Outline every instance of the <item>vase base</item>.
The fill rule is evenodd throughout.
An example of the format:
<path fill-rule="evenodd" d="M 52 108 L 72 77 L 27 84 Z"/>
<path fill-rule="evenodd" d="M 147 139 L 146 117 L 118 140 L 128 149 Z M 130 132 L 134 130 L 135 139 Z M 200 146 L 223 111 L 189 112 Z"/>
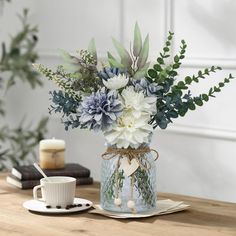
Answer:
<path fill-rule="evenodd" d="M 121 207 L 115 206 L 113 203 L 112 205 L 108 204 L 101 204 L 101 208 L 106 211 L 110 212 L 119 213 L 132 213 L 132 210 L 127 207 Z M 156 204 L 152 205 L 154 206 L 149 206 L 149 207 L 141 205 L 137 205 L 135 209 L 135 213 L 146 213 L 151 212 L 156 209 Z"/>

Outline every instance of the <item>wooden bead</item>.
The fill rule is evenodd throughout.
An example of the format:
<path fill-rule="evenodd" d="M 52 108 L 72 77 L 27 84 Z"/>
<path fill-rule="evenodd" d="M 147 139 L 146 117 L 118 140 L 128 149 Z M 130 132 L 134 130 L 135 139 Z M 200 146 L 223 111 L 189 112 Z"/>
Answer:
<path fill-rule="evenodd" d="M 127 203 L 128 208 L 133 209 L 135 208 L 135 202 L 133 200 L 129 200 Z"/>
<path fill-rule="evenodd" d="M 116 198 L 114 199 L 114 203 L 116 206 L 120 206 L 122 203 L 121 199 L 120 198 Z"/>

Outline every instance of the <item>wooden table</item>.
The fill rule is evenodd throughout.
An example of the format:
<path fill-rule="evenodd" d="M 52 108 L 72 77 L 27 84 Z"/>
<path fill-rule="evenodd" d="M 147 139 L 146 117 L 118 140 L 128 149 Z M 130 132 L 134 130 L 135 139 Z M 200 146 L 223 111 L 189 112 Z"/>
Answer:
<path fill-rule="evenodd" d="M 90 214 L 86 212 L 67 215 L 50 216 L 31 213 L 22 207 L 22 203 L 27 200 L 32 198 L 32 190 L 23 190 L 17 189 L 7 184 L 5 180 L 6 175 L 0 174 L 0 236 L 16 235 L 35 236 L 42 236 L 47 235 L 54 236 L 69 235 L 106 236 L 139 236 L 144 235 L 167 236 L 203 236 L 236 235 L 236 204 L 222 202 L 202 199 L 172 194 L 160 193 L 158 198 L 169 198 L 173 200 L 182 200 L 191 205 L 191 209 L 186 211 L 167 215 L 142 219 L 130 220 L 126 219 L 122 220 L 117 220 L 98 215 Z M 85 186 L 79 186 L 77 189 L 77 196 L 89 199 L 96 203 L 99 201 L 99 184 Z"/>

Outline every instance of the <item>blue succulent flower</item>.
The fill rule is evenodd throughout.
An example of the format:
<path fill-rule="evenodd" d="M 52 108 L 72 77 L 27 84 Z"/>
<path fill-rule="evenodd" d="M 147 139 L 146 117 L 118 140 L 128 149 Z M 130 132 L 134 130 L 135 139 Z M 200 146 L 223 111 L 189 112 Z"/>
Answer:
<path fill-rule="evenodd" d="M 87 128 L 91 130 L 92 129 L 96 131 L 101 131 L 99 130 L 105 131 L 109 130 L 116 121 L 118 116 L 120 116 L 122 112 L 122 104 L 120 100 L 118 100 L 118 94 L 116 91 L 112 90 L 108 92 L 107 92 L 105 88 L 102 88 L 102 89 L 98 91 L 93 93 L 89 96 L 84 98 L 79 109 L 80 116 L 79 120 L 82 128 Z"/>
<path fill-rule="evenodd" d="M 103 67 L 103 70 L 98 72 L 98 75 L 101 79 L 108 80 L 108 79 L 118 75 L 122 73 L 126 73 L 126 71 L 119 68 L 109 68 L 105 67 L 104 69 Z"/>
<path fill-rule="evenodd" d="M 150 83 L 147 79 L 143 78 L 142 79 L 136 80 L 132 80 L 132 83 L 134 87 L 135 91 L 140 92 L 138 91 L 143 91 L 146 96 L 157 96 L 157 92 L 162 89 L 163 89 L 163 87 L 158 85 L 158 84 L 154 82 L 152 83 Z"/>

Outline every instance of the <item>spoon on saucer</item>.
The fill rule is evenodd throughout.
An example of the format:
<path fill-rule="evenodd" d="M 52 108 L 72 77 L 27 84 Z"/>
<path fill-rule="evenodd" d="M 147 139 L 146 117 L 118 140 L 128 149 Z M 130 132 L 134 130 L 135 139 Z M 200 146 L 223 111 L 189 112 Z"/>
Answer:
<path fill-rule="evenodd" d="M 44 178 L 49 182 L 51 181 L 48 177 L 43 171 L 37 163 L 35 163 L 33 164 L 35 168 L 39 171 Z"/>

